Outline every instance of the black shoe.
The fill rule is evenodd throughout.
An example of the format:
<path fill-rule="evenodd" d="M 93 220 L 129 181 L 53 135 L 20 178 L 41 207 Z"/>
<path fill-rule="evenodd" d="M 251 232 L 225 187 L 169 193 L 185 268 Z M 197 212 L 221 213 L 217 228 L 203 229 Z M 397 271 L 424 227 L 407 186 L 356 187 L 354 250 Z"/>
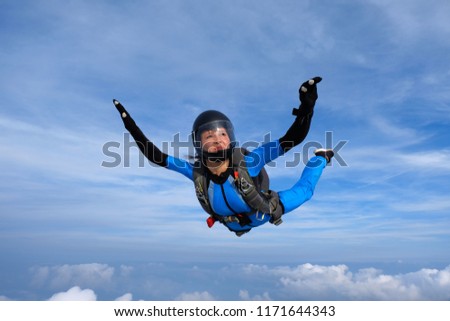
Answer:
<path fill-rule="evenodd" d="M 332 149 L 318 149 L 313 153 L 317 156 L 320 156 L 325 158 L 328 164 L 331 160 L 331 159 L 334 155 L 334 153 Z"/>

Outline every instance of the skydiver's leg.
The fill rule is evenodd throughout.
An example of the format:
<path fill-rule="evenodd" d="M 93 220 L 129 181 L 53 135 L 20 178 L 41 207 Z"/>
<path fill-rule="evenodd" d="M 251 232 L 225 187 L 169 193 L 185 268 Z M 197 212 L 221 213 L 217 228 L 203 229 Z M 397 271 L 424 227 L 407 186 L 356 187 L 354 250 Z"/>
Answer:
<path fill-rule="evenodd" d="M 322 156 L 315 156 L 310 159 L 302 173 L 301 177 L 297 183 L 290 189 L 279 192 L 280 201 L 284 208 L 284 213 L 287 213 L 297 208 L 307 201 L 312 197 L 315 188 L 327 163 L 327 159 Z"/>

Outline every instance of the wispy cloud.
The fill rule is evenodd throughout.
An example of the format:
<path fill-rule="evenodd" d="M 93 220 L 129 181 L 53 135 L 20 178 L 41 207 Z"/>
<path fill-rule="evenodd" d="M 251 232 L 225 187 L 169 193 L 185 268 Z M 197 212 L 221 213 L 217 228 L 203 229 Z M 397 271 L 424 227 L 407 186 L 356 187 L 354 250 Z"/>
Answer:
<path fill-rule="evenodd" d="M 73 284 L 84 286 L 90 286 L 101 285 L 110 282 L 114 274 L 114 268 L 104 264 L 98 264 L 95 263 L 91 264 L 66 265 L 47 267 L 38 267 L 31 270 L 34 277 L 32 282 L 37 286 L 42 286 L 48 283 L 50 288 L 61 288 Z"/>

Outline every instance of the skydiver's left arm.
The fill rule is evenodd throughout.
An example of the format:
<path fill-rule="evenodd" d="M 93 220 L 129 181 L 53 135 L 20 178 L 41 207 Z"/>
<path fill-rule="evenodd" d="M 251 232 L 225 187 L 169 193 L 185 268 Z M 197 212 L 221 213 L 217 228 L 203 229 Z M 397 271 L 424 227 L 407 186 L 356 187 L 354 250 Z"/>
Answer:
<path fill-rule="evenodd" d="M 315 103 L 318 97 L 316 84 L 323 79 L 319 77 L 316 77 L 303 83 L 299 89 L 300 107 L 293 110 L 293 114 L 297 116 L 294 122 L 288 130 L 285 135 L 280 138 L 279 142 L 284 152 L 286 152 L 303 141 L 306 137 L 309 131 L 314 111 Z"/>
<path fill-rule="evenodd" d="M 299 89 L 300 106 L 298 109 L 294 109 L 293 114 L 297 116 L 294 122 L 284 135 L 277 140 L 265 144 L 252 151 L 246 158 L 248 168 L 251 176 L 256 176 L 260 171 L 264 165 L 274 160 L 288 151 L 295 146 L 301 143 L 306 137 L 309 131 L 314 110 L 315 103 L 318 97 L 316 84 L 321 81 L 321 77 L 316 77 L 303 83 Z"/>

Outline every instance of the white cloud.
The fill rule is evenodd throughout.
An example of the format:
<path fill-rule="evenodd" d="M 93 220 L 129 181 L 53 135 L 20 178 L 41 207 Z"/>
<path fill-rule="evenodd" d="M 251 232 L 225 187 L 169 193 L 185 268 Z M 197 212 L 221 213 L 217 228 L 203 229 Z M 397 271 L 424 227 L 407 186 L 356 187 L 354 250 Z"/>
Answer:
<path fill-rule="evenodd" d="M 83 291 L 80 287 L 76 286 L 71 288 L 68 291 L 64 292 L 60 292 L 55 294 L 47 300 L 52 301 L 96 301 L 97 297 L 93 290 L 89 289 L 84 289 Z"/>
<path fill-rule="evenodd" d="M 133 271 L 135 269 L 131 266 L 125 265 L 121 265 L 120 268 L 120 274 L 125 277 L 129 276 Z"/>
<path fill-rule="evenodd" d="M 206 291 L 200 292 L 196 292 L 187 293 L 183 293 L 176 298 L 176 300 L 185 301 L 213 301 L 216 299 L 210 293 Z"/>
<path fill-rule="evenodd" d="M 246 290 L 240 290 L 239 293 L 239 297 L 241 300 L 248 301 L 270 301 L 271 299 L 268 293 L 269 292 L 265 292 L 261 295 L 250 296 L 249 292 Z"/>
<path fill-rule="evenodd" d="M 91 263 L 92 264 L 62 265 L 50 267 L 38 267 L 32 268 L 33 278 L 33 283 L 36 285 L 41 286 L 47 283 L 49 284 L 51 288 L 59 288 L 72 285 L 93 286 L 103 285 L 110 282 L 114 274 L 114 268 L 105 264 Z"/>
<path fill-rule="evenodd" d="M 248 265 L 242 268 L 244 272 L 256 278 L 261 277 L 270 278 L 276 290 L 270 290 L 269 294 L 265 293 L 260 297 L 272 296 L 277 299 L 294 300 L 424 300 L 450 300 L 450 265 L 443 270 L 431 269 L 423 269 L 419 271 L 410 273 L 393 275 L 385 274 L 381 271 L 373 268 L 361 269 L 353 274 L 346 265 L 338 265 L 326 266 L 305 264 L 294 267 L 278 267 L 270 268 L 266 266 Z M 240 298 L 249 298 L 244 291 Z"/>
<path fill-rule="evenodd" d="M 115 301 L 132 301 L 133 299 L 133 297 L 131 293 L 127 293 L 115 299 Z"/>

